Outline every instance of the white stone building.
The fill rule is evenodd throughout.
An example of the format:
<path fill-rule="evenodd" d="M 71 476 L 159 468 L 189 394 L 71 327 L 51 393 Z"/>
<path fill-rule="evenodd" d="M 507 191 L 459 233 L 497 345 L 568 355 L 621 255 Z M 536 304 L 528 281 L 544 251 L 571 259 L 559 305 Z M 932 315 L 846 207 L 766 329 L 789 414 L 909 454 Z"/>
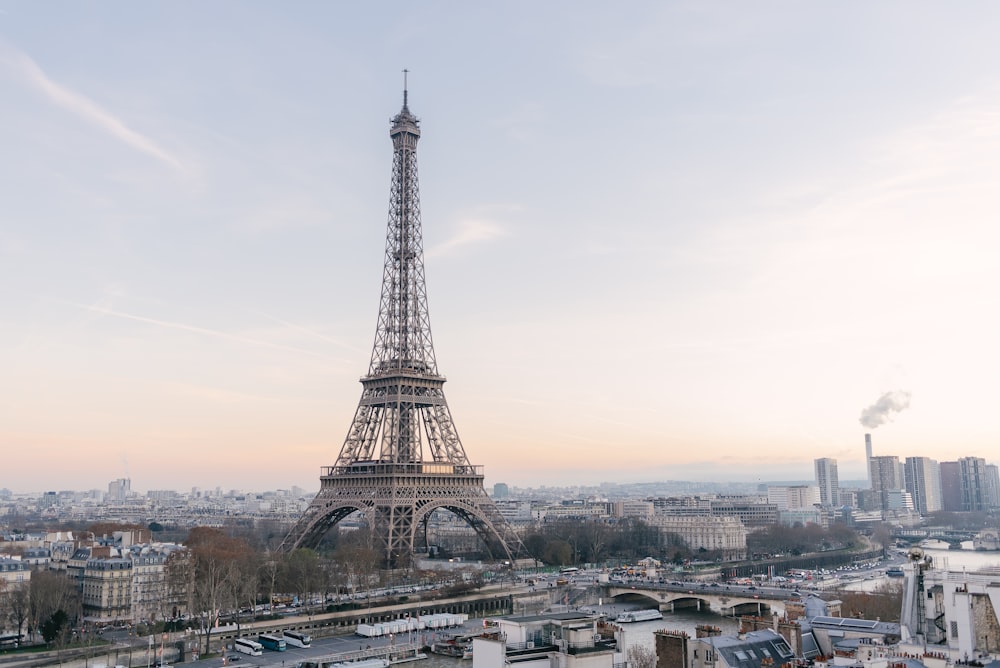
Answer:
<path fill-rule="evenodd" d="M 650 525 L 656 527 L 664 537 L 671 533 L 681 538 L 689 549 L 697 551 L 703 548 L 709 551 L 720 551 L 724 560 L 736 560 L 745 558 L 747 550 L 746 529 L 740 520 L 734 517 L 696 516 L 658 514 L 649 519 Z"/>

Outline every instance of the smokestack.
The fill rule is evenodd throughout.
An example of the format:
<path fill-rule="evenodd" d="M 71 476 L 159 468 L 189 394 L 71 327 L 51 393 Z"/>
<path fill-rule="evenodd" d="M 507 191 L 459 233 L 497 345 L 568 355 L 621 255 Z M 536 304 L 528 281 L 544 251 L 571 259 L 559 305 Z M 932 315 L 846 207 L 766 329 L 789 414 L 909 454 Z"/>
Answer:
<path fill-rule="evenodd" d="M 865 434 L 866 474 L 869 489 L 872 489 L 871 470 L 872 448 L 871 436 L 870 432 Z"/>

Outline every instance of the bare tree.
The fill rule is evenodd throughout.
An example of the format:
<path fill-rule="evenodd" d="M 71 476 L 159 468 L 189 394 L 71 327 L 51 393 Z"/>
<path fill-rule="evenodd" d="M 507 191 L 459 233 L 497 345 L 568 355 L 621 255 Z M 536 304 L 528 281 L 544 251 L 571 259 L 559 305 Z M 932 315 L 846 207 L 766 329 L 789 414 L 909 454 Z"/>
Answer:
<path fill-rule="evenodd" d="M 902 607 L 902 587 L 895 583 L 888 583 L 871 592 L 855 592 L 841 591 L 838 595 L 842 602 L 841 607 L 844 616 L 872 620 L 879 620 L 887 622 L 898 622 Z"/>
<path fill-rule="evenodd" d="M 235 564 L 248 549 L 245 542 L 232 538 L 219 529 L 207 527 L 196 527 L 191 531 L 185 544 L 190 549 L 193 568 L 194 583 L 193 594 L 194 610 L 202 614 L 206 621 L 204 654 L 209 654 L 211 633 L 218 622 L 224 607 L 233 601 L 233 593 L 241 571 Z"/>
<path fill-rule="evenodd" d="M 317 554 L 313 550 L 303 548 L 294 550 L 289 556 L 286 564 L 284 589 L 289 592 L 294 592 L 310 614 L 309 602 L 313 594 L 322 588 L 326 579 Z"/>
<path fill-rule="evenodd" d="M 627 648 L 626 655 L 628 668 L 653 668 L 656 664 L 657 659 L 654 649 L 640 645 L 633 645 Z"/>
<path fill-rule="evenodd" d="M 49 621 L 57 612 L 62 611 L 66 617 L 66 621 L 70 623 L 78 617 L 81 604 L 79 594 L 73 582 L 64 573 L 53 571 L 39 571 L 34 573 L 29 583 L 28 608 L 28 613 L 27 617 L 29 634 L 39 632 L 43 624 Z"/>
<path fill-rule="evenodd" d="M 30 606 L 28 585 L 16 586 L 5 590 L 3 603 L 6 608 L 10 622 L 16 626 L 18 638 L 21 636 L 29 617 Z"/>

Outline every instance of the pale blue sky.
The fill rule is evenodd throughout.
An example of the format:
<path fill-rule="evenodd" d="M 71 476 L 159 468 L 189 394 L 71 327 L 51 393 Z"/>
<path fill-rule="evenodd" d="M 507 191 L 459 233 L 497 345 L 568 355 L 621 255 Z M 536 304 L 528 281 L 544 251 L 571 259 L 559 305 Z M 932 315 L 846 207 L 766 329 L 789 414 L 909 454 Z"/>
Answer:
<path fill-rule="evenodd" d="M 829 3 L 515 3 L 0 2 L 0 406 L 1 486 L 19 490 L 91 488 L 128 474 L 135 489 L 317 487 L 319 467 L 334 463 L 360 394 L 378 308 L 391 159 L 389 119 L 401 107 L 401 69 L 410 69 L 410 107 L 423 120 L 419 159 L 431 321 L 449 403 L 471 461 L 486 465 L 488 482 L 534 485 L 614 480 L 810 478 L 814 457 L 837 457 L 843 478 L 863 478 L 861 411 L 888 390 L 912 392 L 911 406 L 874 432 L 875 454 L 993 457 L 1000 435 L 997 419 L 1000 154 L 1000 6 L 990 3 L 863 2 Z"/>

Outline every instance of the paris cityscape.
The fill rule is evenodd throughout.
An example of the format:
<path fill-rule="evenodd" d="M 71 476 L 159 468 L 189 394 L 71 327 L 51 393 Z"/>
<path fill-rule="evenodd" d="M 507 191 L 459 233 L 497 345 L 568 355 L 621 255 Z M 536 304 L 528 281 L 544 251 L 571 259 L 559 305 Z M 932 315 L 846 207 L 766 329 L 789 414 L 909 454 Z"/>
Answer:
<path fill-rule="evenodd" d="M 395 12 L 328 4 L 63 6 L 57 21 L 45 6 L 0 3 L 0 84 L 5 88 L 5 225 L 0 228 L 0 294 L 4 295 L 0 396 L 0 667 L 168 668 L 172 665 L 320 668 L 383 668 L 412 661 L 439 668 L 686 668 L 1000 666 L 1000 478 L 989 379 L 999 369 L 995 209 L 999 102 L 988 55 L 1000 49 L 988 21 L 1000 11 L 990 5 L 738 6 L 638 3 L 635 16 L 590 3 L 532 7 L 531 18 L 497 8 L 391 5 Z"/>

